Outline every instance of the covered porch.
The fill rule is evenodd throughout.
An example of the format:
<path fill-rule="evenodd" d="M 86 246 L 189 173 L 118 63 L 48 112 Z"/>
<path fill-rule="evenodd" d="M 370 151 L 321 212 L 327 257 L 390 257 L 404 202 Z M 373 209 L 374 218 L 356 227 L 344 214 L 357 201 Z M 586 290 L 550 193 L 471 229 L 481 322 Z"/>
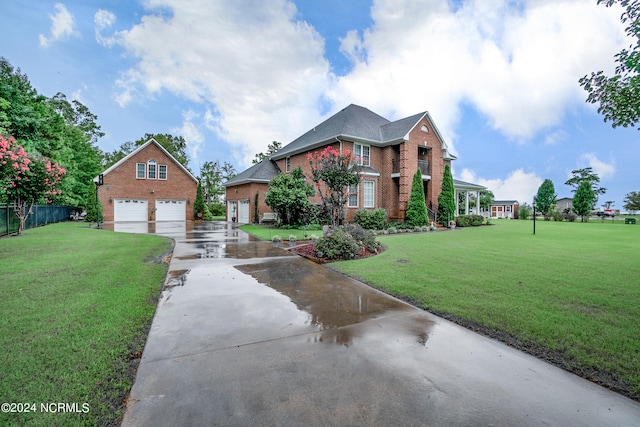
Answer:
<path fill-rule="evenodd" d="M 466 182 L 454 179 L 453 181 L 454 185 L 455 199 L 456 207 L 454 216 L 474 214 L 479 215 L 481 214 L 480 205 L 480 193 L 482 190 L 486 190 L 486 187 L 476 184 Z M 475 205 L 471 211 L 470 209 L 470 197 L 475 197 Z M 464 199 L 464 203 L 461 203 L 461 199 Z"/>

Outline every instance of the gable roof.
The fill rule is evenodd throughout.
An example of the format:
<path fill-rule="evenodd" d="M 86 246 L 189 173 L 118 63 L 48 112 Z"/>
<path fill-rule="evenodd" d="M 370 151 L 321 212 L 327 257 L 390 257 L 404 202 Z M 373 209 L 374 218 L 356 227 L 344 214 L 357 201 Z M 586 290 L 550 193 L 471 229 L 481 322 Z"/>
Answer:
<path fill-rule="evenodd" d="M 143 144 L 123 158 L 101 173 L 102 175 L 106 175 L 127 161 L 136 154 L 144 149 L 148 146 L 152 144 L 156 145 L 164 154 L 168 157 L 185 173 L 194 181 L 197 182 L 197 178 L 185 167 L 172 156 L 162 145 L 158 143 L 155 139 L 151 138 L 150 140 Z M 94 182 L 98 182 L 98 177 L 94 177 Z"/>
<path fill-rule="evenodd" d="M 265 159 L 242 172 L 223 184 L 226 187 L 252 182 L 267 183 L 273 178 L 279 174 L 280 170 L 276 164 L 272 160 Z"/>
<path fill-rule="evenodd" d="M 448 153 L 447 146 L 427 111 L 420 113 L 393 122 L 363 107 L 351 104 L 313 128 L 273 154 L 271 159 L 278 160 L 292 155 L 301 153 L 333 142 L 339 142 L 343 139 L 378 146 L 397 144 L 408 140 L 409 133 L 422 119 L 426 117 L 442 144 L 445 152 L 445 158 L 452 160 L 456 157 Z"/>

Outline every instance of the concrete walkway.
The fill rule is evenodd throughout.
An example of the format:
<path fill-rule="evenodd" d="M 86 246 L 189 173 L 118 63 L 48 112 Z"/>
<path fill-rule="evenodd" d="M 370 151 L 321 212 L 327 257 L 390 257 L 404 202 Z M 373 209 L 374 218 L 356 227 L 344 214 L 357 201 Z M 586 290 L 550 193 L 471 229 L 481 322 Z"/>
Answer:
<path fill-rule="evenodd" d="M 478 425 L 523 426 L 640 426 L 640 404 L 520 352 L 399 301 L 358 282 L 264 242 L 255 241 L 226 222 L 188 230 L 166 226 L 162 233 L 177 240 L 166 288 L 161 297 L 122 426 L 282 425 L 287 426 L 472 426 Z"/>

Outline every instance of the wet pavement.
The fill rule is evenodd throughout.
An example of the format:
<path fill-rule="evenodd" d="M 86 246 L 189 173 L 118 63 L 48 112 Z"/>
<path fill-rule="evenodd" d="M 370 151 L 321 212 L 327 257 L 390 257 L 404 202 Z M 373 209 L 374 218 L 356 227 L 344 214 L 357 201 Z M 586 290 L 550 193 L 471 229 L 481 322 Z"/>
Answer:
<path fill-rule="evenodd" d="M 190 223 L 168 223 L 143 231 L 144 226 L 119 228 L 127 232 L 153 232 L 175 238 L 176 244 L 167 279 L 131 393 L 122 426 L 288 425 L 418 426 L 525 425 L 602 426 L 640 425 L 640 404 L 555 367 L 416 308 L 315 263 L 295 256 L 269 242 L 256 241 L 230 224 L 222 222 L 198 226 Z"/>

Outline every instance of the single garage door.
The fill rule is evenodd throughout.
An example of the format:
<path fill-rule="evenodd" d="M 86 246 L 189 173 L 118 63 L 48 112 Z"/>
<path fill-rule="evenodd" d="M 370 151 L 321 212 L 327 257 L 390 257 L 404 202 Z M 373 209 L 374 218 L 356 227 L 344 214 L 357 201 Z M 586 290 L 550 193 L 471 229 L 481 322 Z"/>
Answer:
<path fill-rule="evenodd" d="M 145 199 L 120 199 L 116 198 L 114 201 L 114 221 L 139 221 L 148 222 L 148 201 Z"/>
<path fill-rule="evenodd" d="M 240 200 L 239 203 L 239 207 L 238 222 L 241 223 L 249 223 L 249 208 L 250 204 L 249 200 Z"/>
<path fill-rule="evenodd" d="M 230 221 L 236 221 L 237 202 L 235 201 L 228 201 L 227 204 L 227 220 Z"/>
<path fill-rule="evenodd" d="M 156 221 L 186 221 L 186 200 L 156 200 Z"/>

